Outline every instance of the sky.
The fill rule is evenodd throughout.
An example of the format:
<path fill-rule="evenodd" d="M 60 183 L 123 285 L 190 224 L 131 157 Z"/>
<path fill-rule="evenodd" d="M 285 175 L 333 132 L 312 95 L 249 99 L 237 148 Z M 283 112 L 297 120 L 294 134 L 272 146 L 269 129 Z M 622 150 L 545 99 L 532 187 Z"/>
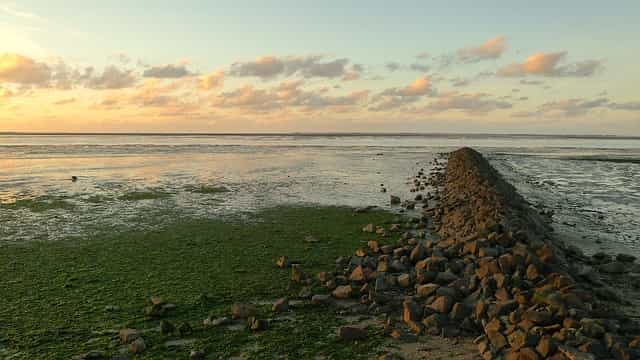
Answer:
<path fill-rule="evenodd" d="M 477 1 L 306 1 L 302 0 L 160 1 L 0 0 L 0 131 L 73 132 L 435 132 L 621 135 L 640 136 L 640 69 L 637 62 L 640 54 L 640 1 L 483 1 L 481 7 Z"/>

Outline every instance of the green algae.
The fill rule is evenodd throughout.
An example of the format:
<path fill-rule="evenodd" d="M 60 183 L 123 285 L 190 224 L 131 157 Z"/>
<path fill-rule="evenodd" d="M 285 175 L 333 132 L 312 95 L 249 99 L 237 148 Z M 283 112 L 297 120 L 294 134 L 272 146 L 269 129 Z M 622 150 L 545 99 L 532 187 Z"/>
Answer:
<path fill-rule="evenodd" d="M 251 358 L 309 358 L 319 354 L 329 357 L 368 358 L 382 341 L 380 334 L 373 332 L 368 340 L 354 344 L 343 343 L 333 335 L 340 321 L 330 310 L 308 307 L 294 310 L 295 321 L 276 322 L 266 331 L 254 335 L 245 330 L 233 331 L 222 328 L 204 328 L 201 321 L 208 316 L 228 316 L 233 302 L 268 301 L 297 293 L 297 289 L 289 287 L 289 272 L 274 267 L 275 258 L 282 255 L 301 261 L 304 270 L 309 273 L 332 269 L 336 257 L 351 254 L 358 246 L 365 246 L 371 235 L 362 233 L 360 229 L 367 223 L 383 224 L 390 222 L 392 215 L 384 212 L 357 214 L 346 208 L 280 207 L 259 212 L 251 222 L 203 219 L 178 219 L 159 230 L 145 231 L 104 232 L 91 238 L 81 237 L 58 242 L 0 246 L 0 273 L 4 279 L 0 291 L 0 349 L 16 355 L 15 359 L 53 359 L 68 358 L 90 350 L 99 350 L 115 355 L 120 345 L 112 331 L 126 326 L 142 329 L 158 328 L 159 321 L 145 318 L 143 311 L 147 298 L 158 295 L 178 307 L 165 318 L 175 324 L 187 321 L 194 329 L 194 344 L 178 351 L 168 350 L 163 342 L 176 337 L 153 332 L 145 333 L 148 350 L 134 359 L 187 359 L 191 347 L 206 349 L 211 360 L 243 354 Z M 271 317 L 269 306 L 261 306 L 259 314 L 264 317 Z M 302 240 L 311 233 L 318 241 L 310 244 Z"/>

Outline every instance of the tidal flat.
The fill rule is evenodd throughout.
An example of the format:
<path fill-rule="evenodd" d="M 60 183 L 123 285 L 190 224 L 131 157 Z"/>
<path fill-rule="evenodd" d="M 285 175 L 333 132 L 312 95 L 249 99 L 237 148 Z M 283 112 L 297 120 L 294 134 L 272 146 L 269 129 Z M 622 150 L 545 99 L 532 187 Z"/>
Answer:
<path fill-rule="evenodd" d="M 395 215 L 382 211 L 355 213 L 352 208 L 334 207 L 284 206 L 263 210 L 253 215 L 253 221 L 182 218 L 153 231 L 130 230 L 87 237 L 75 237 L 60 241 L 2 245 L 0 249 L 0 273 L 4 279 L 0 291 L 0 356 L 15 359 L 67 359 L 96 349 L 112 356 L 124 351 L 117 335 L 120 329 L 128 327 L 143 330 L 147 349 L 136 359 L 187 359 L 192 349 L 204 349 L 211 358 L 242 356 L 253 358 L 271 358 L 280 356 L 308 358 L 317 355 L 345 358 L 367 358 L 379 352 L 382 335 L 372 331 L 367 340 L 347 344 L 335 337 L 335 328 L 345 321 L 326 308 L 301 305 L 288 315 L 276 316 L 271 312 L 271 301 L 286 296 L 295 298 L 300 288 L 289 285 L 290 271 L 276 268 L 275 259 L 284 255 L 301 263 L 310 274 L 334 267 L 337 256 L 349 254 L 376 235 L 361 232 L 362 226 L 369 223 L 384 225 L 391 223 Z M 230 316 L 232 303 L 257 303 L 258 316 L 272 319 L 269 331 L 253 334 L 245 328 L 203 327 L 203 319 Z M 193 330 L 191 335 L 182 336 L 177 332 L 164 336 L 159 329 L 161 320 L 148 318 L 144 312 L 147 301 L 154 295 L 177 306 L 161 318 L 178 327 L 187 322 Z M 309 236 L 316 238 L 314 242 L 304 241 Z"/>

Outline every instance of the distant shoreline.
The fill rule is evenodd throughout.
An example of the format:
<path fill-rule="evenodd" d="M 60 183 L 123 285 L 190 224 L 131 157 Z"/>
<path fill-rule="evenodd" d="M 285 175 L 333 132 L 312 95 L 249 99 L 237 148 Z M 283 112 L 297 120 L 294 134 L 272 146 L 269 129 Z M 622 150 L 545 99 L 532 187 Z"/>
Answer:
<path fill-rule="evenodd" d="M 316 133 L 297 133 L 293 132 L 285 133 L 197 133 L 181 132 L 177 133 L 157 132 L 44 132 L 0 132 L 0 136 L 158 136 L 177 137 L 240 136 L 256 137 L 265 136 L 315 137 L 387 137 L 391 136 L 398 137 L 444 137 L 467 138 L 481 138 L 485 137 L 502 138 L 537 138 L 560 139 L 591 139 L 614 140 L 640 140 L 640 136 L 571 134 L 570 135 L 556 134 L 529 134 L 523 133 L 507 134 L 485 133 L 409 133 L 405 132 L 393 133 L 387 133 L 375 132 L 371 133 L 361 132 L 338 132 Z"/>

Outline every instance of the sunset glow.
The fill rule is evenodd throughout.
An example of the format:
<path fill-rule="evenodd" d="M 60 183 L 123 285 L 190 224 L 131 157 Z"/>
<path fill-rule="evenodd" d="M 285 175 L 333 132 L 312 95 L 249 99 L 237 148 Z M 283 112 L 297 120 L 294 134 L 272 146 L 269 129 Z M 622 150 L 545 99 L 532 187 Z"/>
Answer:
<path fill-rule="evenodd" d="M 575 7 L 572 1 L 555 8 L 554 20 L 544 24 L 544 4 L 526 13 L 505 9 L 486 11 L 475 9 L 470 1 L 466 11 L 426 4 L 424 12 L 411 11 L 408 4 L 367 3 L 367 16 L 359 6 L 337 3 L 319 8 L 296 3 L 232 2 L 214 6 L 192 1 L 179 9 L 144 1 L 135 7 L 110 2 L 100 6 L 88 2 L 70 1 L 63 6 L 35 0 L 20 2 L 0 2 L 0 131 L 104 132 L 299 132 L 504 132 L 640 135 L 640 94 L 636 88 L 640 75 L 636 68 L 638 23 L 631 14 L 639 12 L 637 3 L 622 1 L 622 6 L 602 8 L 588 2 Z"/>

